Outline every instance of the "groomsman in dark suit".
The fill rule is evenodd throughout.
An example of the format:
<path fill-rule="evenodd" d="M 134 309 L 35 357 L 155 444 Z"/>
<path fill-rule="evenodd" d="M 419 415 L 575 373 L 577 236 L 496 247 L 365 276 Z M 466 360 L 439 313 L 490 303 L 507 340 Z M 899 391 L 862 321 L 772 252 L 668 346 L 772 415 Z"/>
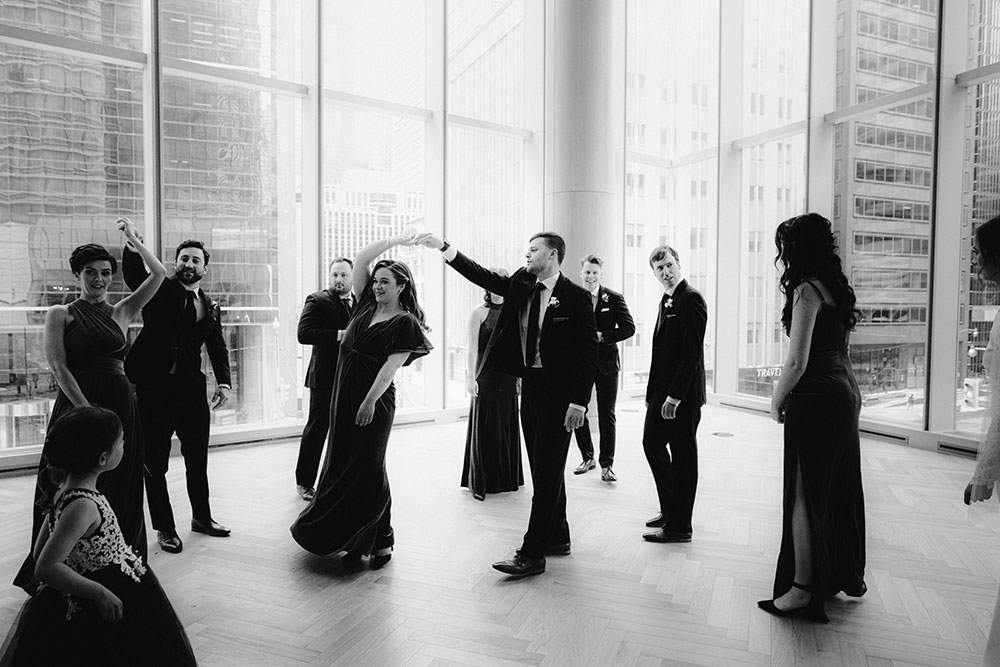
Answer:
<path fill-rule="evenodd" d="M 581 260 L 581 279 L 583 287 L 590 293 L 595 315 L 598 340 L 598 361 L 594 384 L 596 392 L 600 441 L 599 462 L 602 470 L 601 479 L 606 482 L 617 482 L 617 477 L 612 469 L 616 442 L 616 421 L 615 408 L 618 389 L 620 365 L 618 343 L 634 335 L 635 325 L 622 294 L 603 286 L 601 282 L 603 260 L 592 253 Z M 574 470 L 575 474 L 582 474 L 595 468 L 594 449 L 589 423 L 585 420 L 583 425 L 574 432 L 584 461 Z"/>
<path fill-rule="evenodd" d="M 664 288 L 653 336 L 652 357 L 646 395 L 646 415 L 643 434 L 643 447 L 654 478 L 661 512 L 645 523 L 656 531 L 643 534 L 644 539 L 654 542 L 690 542 L 692 538 L 692 515 L 698 478 L 696 434 L 706 396 L 703 344 L 707 321 L 707 306 L 701 294 L 683 279 L 679 257 L 675 249 L 664 245 L 653 250 L 649 262 L 654 274 Z"/>
<path fill-rule="evenodd" d="M 201 370 L 201 351 L 203 344 L 207 349 L 218 386 L 211 400 L 213 410 L 225 406 L 230 400 L 231 382 L 227 345 L 223 336 L 220 305 L 208 298 L 200 288 L 210 257 L 202 242 L 188 239 L 179 245 L 175 254 L 174 276 L 166 279 L 152 299 L 142 310 L 144 324 L 125 361 L 125 373 L 135 386 L 144 439 L 147 496 L 153 528 L 157 530 L 157 542 L 164 552 L 177 553 L 184 547 L 177 533 L 165 478 L 168 467 L 172 436 L 176 431 L 185 463 L 187 490 L 192 509 L 191 530 L 214 536 L 228 536 L 231 530 L 214 521 L 210 510 L 207 472 L 210 414 L 206 391 L 206 376 Z M 139 255 L 127 246 L 123 253 L 122 271 L 126 284 L 134 290 L 145 280 L 147 273 Z"/>
<path fill-rule="evenodd" d="M 338 257 L 332 261 L 329 267 L 328 288 L 311 294 L 306 299 L 298 322 L 297 337 L 299 344 L 313 346 L 304 384 L 310 390 L 310 401 L 307 422 L 302 434 L 295 473 L 298 493 L 304 500 L 311 501 L 315 494 L 315 483 L 329 426 L 333 387 L 341 340 L 353 307 L 351 290 L 353 261 L 345 257 Z"/>
<path fill-rule="evenodd" d="M 492 564 L 495 569 L 515 577 L 545 572 L 545 555 L 569 555 L 570 536 L 566 513 L 564 473 L 571 433 L 583 423 L 596 367 L 597 343 L 594 314 L 589 294 L 562 275 L 559 268 L 565 256 L 565 241 L 553 232 L 540 232 L 531 237 L 526 254 L 526 265 L 508 276 L 488 270 L 451 247 L 449 243 L 432 234 L 423 234 L 418 242 L 441 251 L 449 265 L 473 283 L 504 298 L 497 325 L 487 343 L 476 371 L 495 369 L 522 378 L 520 415 L 533 483 L 532 509 L 522 545 L 513 558 Z"/>

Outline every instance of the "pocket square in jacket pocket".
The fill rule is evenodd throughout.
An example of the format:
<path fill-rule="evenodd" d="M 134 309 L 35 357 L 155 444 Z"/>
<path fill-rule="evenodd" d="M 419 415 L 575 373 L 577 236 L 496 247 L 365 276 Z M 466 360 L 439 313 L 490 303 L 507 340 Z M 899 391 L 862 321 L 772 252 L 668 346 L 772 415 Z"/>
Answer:
<path fill-rule="evenodd" d="M 560 323 L 569 321 L 570 317 L 553 317 L 553 323 Z"/>

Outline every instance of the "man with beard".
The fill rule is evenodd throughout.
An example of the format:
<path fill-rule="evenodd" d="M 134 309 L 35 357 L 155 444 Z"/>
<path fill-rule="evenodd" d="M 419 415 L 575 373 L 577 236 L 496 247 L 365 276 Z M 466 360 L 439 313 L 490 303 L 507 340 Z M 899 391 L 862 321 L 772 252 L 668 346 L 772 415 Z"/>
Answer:
<path fill-rule="evenodd" d="M 176 248 L 174 277 L 165 279 L 156 294 L 142 310 L 144 325 L 125 361 L 125 373 L 135 385 L 144 440 L 147 496 L 153 528 L 157 530 L 157 542 L 164 552 L 177 553 L 184 548 L 176 530 L 165 479 L 173 434 L 177 433 L 186 469 L 187 490 L 192 509 L 191 530 L 213 536 L 229 536 L 230 530 L 214 521 L 210 510 L 207 471 L 210 413 L 207 397 L 206 376 L 201 370 L 201 347 L 206 345 L 217 384 L 211 403 L 214 410 L 229 404 L 231 387 L 228 352 L 222 329 L 220 306 L 199 289 L 211 256 L 201 241 L 185 240 Z M 134 291 L 147 275 L 140 256 L 126 245 L 123 255 L 122 271 L 126 284 Z"/>
<path fill-rule="evenodd" d="M 332 394 L 341 340 L 352 310 L 352 280 L 353 262 L 345 257 L 337 257 L 329 266 L 328 288 L 311 294 L 306 298 L 298 324 L 297 339 L 300 344 L 313 346 L 304 385 L 310 390 L 309 414 L 302 435 L 295 473 L 298 493 L 304 500 L 311 501 L 315 494 L 315 484 L 324 443 L 329 429 Z"/>

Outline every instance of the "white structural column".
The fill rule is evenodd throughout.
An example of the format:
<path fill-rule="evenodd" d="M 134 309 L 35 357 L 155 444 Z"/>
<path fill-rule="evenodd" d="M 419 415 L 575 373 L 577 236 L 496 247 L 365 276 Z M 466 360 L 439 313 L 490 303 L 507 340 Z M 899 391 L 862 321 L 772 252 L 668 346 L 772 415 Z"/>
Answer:
<path fill-rule="evenodd" d="M 606 259 L 605 273 L 614 276 L 621 274 L 623 212 L 618 198 L 623 179 L 622 160 L 624 145 L 625 3 L 618 0 L 546 0 L 546 47 L 544 228 L 562 234 L 567 242 L 566 272 L 574 279 L 580 256 L 593 252 Z"/>
<path fill-rule="evenodd" d="M 719 70 L 719 120 L 717 278 L 715 331 L 716 335 L 715 394 L 734 394 L 738 389 L 740 264 L 742 260 L 740 227 L 741 223 L 742 181 L 741 177 L 742 153 L 733 143 L 743 135 L 742 120 L 745 103 L 743 99 L 743 0 L 722 0 L 720 9 Z"/>
<path fill-rule="evenodd" d="M 965 112 L 966 90 L 956 85 L 956 75 L 967 67 L 968 3 L 948 3 L 942 3 L 940 23 L 941 36 L 938 75 L 937 125 L 935 179 L 935 214 L 932 231 L 932 281 L 929 341 L 930 360 L 927 387 L 927 427 L 930 432 L 952 430 L 955 423 L 955 395 L 960 368 L 956 352 L 960 318 L 958 298 L 963 274 L 961 239 L 962 222 L 969 220 L 971 212 L 963 210 L 963 186 L 962 182 L 965 134 Z"/>
<path fill-rule="evenodd" d="M 833 220 L 834 172 L 834 123 L 826 122 L 823 116 L 836 110 L 836 86 L 831 84 L 836 80 L 836 64 L 837 36 L 834 28 L 837 24 L 837 2 L 813 1 L 810 12 L 809 93 L 807 142 L 807 211 L 818 213 Z M 841 239 L 841 246 L 850 243 L 850 239 Z"/>

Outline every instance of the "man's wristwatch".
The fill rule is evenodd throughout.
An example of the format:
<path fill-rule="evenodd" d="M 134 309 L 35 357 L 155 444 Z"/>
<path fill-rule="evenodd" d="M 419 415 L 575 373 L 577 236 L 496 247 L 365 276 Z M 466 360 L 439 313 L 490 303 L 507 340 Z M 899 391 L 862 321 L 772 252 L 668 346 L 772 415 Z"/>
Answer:
<path fill-rule="evenodd" d="M 446 240 L 442 239 L 442 246 L 439 250 L 443 253 L 445 252 L 449 249 L 451 244 Z"/>

